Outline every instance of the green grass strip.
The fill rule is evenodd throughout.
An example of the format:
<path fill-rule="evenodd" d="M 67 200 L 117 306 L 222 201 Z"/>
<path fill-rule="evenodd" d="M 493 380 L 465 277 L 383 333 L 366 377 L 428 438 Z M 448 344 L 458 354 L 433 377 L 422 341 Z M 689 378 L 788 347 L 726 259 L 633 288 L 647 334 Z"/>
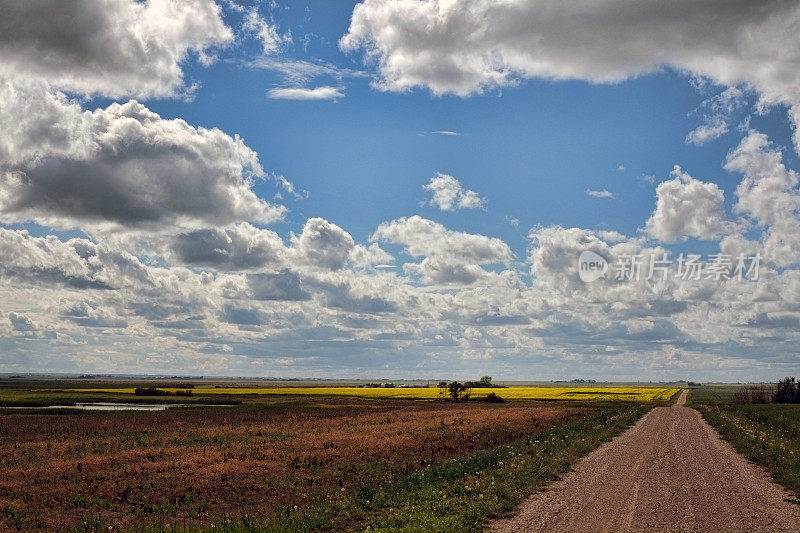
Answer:
<path fill-rule="evenodd" d="M 734 448 L 754 462 L 767 468 L 777 482 L 792 491 L 800 498 L 800 405 L 786 404 L 763 404 L 741 405 L 719 403 L 721 404 L 701 404 L 695 405 L 707 422 L 718 431 L 723 438 L 732 444 Z"/>

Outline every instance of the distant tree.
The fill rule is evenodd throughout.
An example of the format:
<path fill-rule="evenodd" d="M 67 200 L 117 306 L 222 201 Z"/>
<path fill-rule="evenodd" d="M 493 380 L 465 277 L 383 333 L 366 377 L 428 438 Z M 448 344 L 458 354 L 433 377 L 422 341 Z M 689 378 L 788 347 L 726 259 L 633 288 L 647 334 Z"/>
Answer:
<path fill-rule="evenodd" d="M 171 392 L 164 390 L 159 389 L 155 387 L 137 387 L 135 390 L 135 395 L 140 396 L 170 396 L 175 394 Z"/>
<path fill-rule="evenodd" d="M 773 397 L 773 401 L 776 403 L 800 403 L 800 394 L 798 390 L 798 385 L 794 377 L 786 377 L 778 382 Z"/>
<path fill-rule="evenodd" d="M 491 388 L 496 386 L 492 382 L 492 376 L 483 376 L 478 380 L 469 380 L 464 382 L 464 384 L 467 389 L 476 388 Z"/>
<path fill-rule="evenodd" d="M 453 400 L 458 401 L 461 397 L 463 392 L 467 389 L 464 384 L 457 381 L 452 381 L 448 386 L 449 394 Z"/>

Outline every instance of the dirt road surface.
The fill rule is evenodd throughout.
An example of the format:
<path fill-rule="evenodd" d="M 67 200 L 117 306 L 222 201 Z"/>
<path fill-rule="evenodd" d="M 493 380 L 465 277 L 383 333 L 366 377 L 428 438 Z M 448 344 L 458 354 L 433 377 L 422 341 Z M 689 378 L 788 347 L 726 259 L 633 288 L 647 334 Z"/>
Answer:
<path fill-rule="evenodd" d="M 773 482 L 765 472 L 741 456 L 702 419 L 697 411 L 684 406 L 687 391 L 683 391 L 675 406 L 654 408 L 630 429 L 584 458 L 559 481 L 552 484 L 546 491 L 535 494 L 522 504 L 513 518 L 496 521 L 489 529 L 496 532 L 537 532 L 541 531 L 598 532 L 639 531 L 800 532 L 800 506 L 786 501 L 792 495 Z"/>

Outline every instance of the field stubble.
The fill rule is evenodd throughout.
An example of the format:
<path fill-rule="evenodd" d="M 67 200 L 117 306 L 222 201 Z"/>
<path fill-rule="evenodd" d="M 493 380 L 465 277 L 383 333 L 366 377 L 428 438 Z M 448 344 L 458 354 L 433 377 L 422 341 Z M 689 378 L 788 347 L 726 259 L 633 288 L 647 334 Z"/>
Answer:
<path fill-rule="evenodd" d="M 322 401 L 284 402 L 228 408 L 202 408 L 187 411 L 22 415 L 0 416 L 0 524 L 9 529 L 83 529 L 85 524 L 100 524 L 120 529 L 208 527 L 229 517 L 251 516 L 268 517 L 291 513 L 311 504 L 339 501 L 366 487 L 398 479 L 441 461 L 519 439 L 540 430 L 586 417 L 593 408 L 580 406 L 507 404 L 495 405 L 442 402 L 350 402 L 333 398 Z"/>

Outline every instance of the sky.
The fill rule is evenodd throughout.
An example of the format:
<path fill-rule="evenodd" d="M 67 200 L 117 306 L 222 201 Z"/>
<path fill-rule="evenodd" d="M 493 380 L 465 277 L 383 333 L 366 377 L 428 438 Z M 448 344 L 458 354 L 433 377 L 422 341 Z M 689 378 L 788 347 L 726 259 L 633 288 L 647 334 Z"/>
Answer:
<path fill-rule="evenodd" d="M 600 0 L 590 3 L 527 1 L 274 2 L 130 0 L 58 3 L 0 0 L 0 373 L 89 373 L 395 379 L 472 378 L 489 373 L 497 380 L 771 380 L 800 372 L 800 163 L 800 4 L 779 1 L 682 0 L 666 3 Z M 581 270 L 586 251 L 603 266 L 592 280 Z"/>

